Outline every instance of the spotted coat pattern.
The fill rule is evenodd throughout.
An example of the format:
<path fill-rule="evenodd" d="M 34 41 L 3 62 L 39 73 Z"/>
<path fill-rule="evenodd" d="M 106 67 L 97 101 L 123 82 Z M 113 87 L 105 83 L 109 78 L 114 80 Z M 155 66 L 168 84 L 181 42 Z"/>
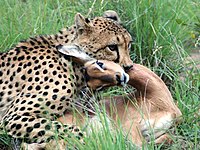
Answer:
<path fill-rule="evenodd" d="M 75 125 L 64 125 L 54 119 L 63 114 L 67 109 L 71 109 L 74 100 L 76 99 L 77 91 L 85 85 L 85 83 L 81 68 L 81 65 L 73 61 L 71 57 L 62 54 L 58 52 L 57 47 L 60 45 L 73 44 L 77 45 L 93 58 L 112 60 L 121 65 L 128 66 L 132 63 L 129 56 L 129 50 L 131 39 L 130 34 L 117 22 L 107 18 L 97 17 L 91 20 L 85 18 L 78 13 L 75 17 L 75 25 L 69 28 L 66 28 L 53 35 L 38 36 L 21 42 L 7 52 L 0 54 L 0 114 L 1 124 L 9 134 L 17 138 L 23 138 L 28 143 L 42 143 L 47 142 L 54 138 L 55 132 L 58 132 L 59 138 L 67 138 L 71 137 L 69 133 L 73 133 L 78 139 L 82 139 L 83 133 Z"/>

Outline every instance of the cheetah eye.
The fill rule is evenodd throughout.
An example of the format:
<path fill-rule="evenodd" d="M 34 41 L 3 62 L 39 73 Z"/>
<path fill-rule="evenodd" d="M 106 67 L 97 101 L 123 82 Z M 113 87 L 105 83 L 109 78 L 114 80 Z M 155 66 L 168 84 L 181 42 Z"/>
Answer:
<path fill-rule="evenodd" d="M 100 63 L 97 59 L 96 63 L 100 68 L 104 69 L 104 65 L 101 61 Z"/>
<path fill-rule="evenodd" d="M 118 46 L 115 44 L 111 45 L 108 45 L 108 48 L 112 51 L 117 51 L 118 50 Z"/>

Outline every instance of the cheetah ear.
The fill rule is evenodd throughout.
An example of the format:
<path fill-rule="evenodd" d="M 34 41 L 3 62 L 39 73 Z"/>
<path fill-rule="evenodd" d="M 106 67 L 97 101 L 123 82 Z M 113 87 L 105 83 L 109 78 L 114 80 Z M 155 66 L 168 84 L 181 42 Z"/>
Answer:
<path fill-rule="evenodd" d="M 116 12 L 112 10 L 108 10 L 103 13 L 103 17 L 111 19 L 118 22 L 119 23 L 121 23 L 121 21 L 117 13 L 118 12 Z"/>
<path fill-rule="evenodd" d="M 72 56 L 74 59 L 72 59 L 76 62 L 81 63 L 79 64 L 84 64 L 89 61 L 95 60 L 95 59 L 86 54 L 83 50 L 81 50 L 79 46 L 75 45 L 60 45 L 56 47 L 59 52 L 63 54 L 68 56 Z"/>
<path fill-rule="evenodd" d="M 86 33 L 90 31 L 90 25 L 88 23 L 90 22 L 89 19 L 85 18 L 79 13 L 78 12 L 75 16 L 75 23 L 76 29 L 78 34 L 83 34 L 85 31 Z"/>

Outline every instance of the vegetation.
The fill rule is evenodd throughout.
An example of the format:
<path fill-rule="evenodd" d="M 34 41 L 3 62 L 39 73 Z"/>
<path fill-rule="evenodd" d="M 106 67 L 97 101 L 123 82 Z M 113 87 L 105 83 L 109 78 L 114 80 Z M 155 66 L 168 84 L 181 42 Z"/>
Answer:
<path fill-rule="evenodd" d="M 102 15 L 105 10 L 111 9 L 117 11 L 120 16 L 124 26 L 127 28 L 134 38 L 134 42 L 132 46 L 131 56 L 134 62 L 146 65 L 163 78 L 169 87 L 176 102 L 183 114 L 183 123 L 178 126 L 170 132 L 173 139 L 174 143 L 170 145 L 165 145 L 145 144 L 143 149 L 200 149 L 200 72 L 195 61 L 188 61 L 188 56 L 192 49 L 200 49 L 200 19 L 200 4 L 199 0 L 170 0 L 166 1 L 156 0 L 117 0 L 99 1 L 95 0 L 91 1 L 81 0 L 32 0 L 0 0 L 0 52 L 5 52 L 15 44 L 21 40 L 33 36 L 43 34 L 51 34 L 55 33 L 62 28 L 73 24 L 75 14 L 79 12 L 86 16 L 90 17 Z M 103 135 L 95 134 L 88 140 L 86 140 L 86 146 L 82 147 L 88 149 L 136 149 L 134 145 L 124 137 L 121 130 L 117 131 L 115 138 L 111 137 L 112 133 L 108 130 L 105 121 L 105 131 L 103 131 Z M 10 145 L 10 140 L 4 131 L 0 131 L 0 149 L 4 149 L 6 145 Z M 114 89 L 115 94 L 119 89 Z M 108 92 L 113 93 L 113 90 Z"/>

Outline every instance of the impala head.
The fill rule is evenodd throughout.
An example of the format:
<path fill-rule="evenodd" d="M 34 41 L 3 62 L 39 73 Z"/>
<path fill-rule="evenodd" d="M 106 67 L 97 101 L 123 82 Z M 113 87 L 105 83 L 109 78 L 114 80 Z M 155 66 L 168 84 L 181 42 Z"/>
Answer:
<path fill-rule="evenodd" d="M 107 87 L 117 85 L 122 85 L 126 84 L 129 80 L 129 75 L 123 70 L 121 66 L 111 61 L 105 60 L 97 60 L 93 58 L 92 58 L 79 48 L 78 46 L 74 45 L 67 45 L 63 46 L 59 46 L 58 48 L 58 51 L 66 55 L 71 56 L 73 57 L 75 61 L 79 63 L 84 65 L 85 74 L 85 78 L 88 86 L 93 90 L 100 89 L 104 87 Z"/>
<path fill-rule="evenodd" d="M 122 85 L 126 84 L 129 80 L 129 77 L 127 73 L 117 64 L 111 61 L 103 60 L 91 60 L 93 61 L 88 61 L 88 62 L 84 64 L 85 70 L 85 74 L 87 83 L 90 88 L 94 90 L 95 89 L 100 89 L 104 87 L 107 87 L 117 85 Z"/>

